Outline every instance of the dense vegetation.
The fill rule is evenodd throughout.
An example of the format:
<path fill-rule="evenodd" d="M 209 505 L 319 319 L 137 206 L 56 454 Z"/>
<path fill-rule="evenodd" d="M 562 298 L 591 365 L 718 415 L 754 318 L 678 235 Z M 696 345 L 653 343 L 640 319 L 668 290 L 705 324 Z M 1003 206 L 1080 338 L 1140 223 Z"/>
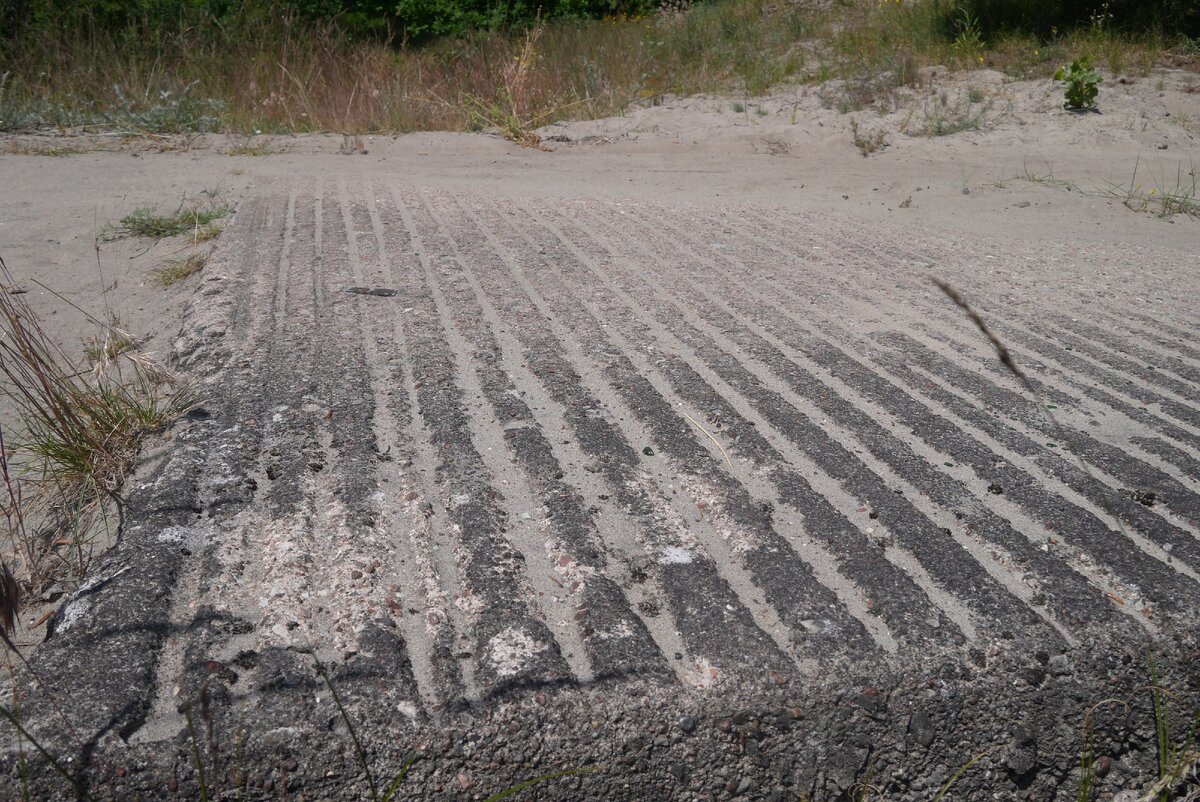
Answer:
<path fill-rule="evenodd" d="M 289 13 L 311 22 L 336 22 L 344 33 L 355 36 L 372 36 L 394 42 L 417 42 L 479 29 L 493 30 L 528 24 L 536 19 L 634 17 L 654 11 L 662 0 L 8 0 L 0 11 L 0 29 L 8 40 L 35 32 L 126 31 L 140 36 L 246 19 L 258 15 Z M 1078 25 L 1105 23 L 1127 30 L 1163 29 L 1200 37 L 1200 4 L 1194 0 L 937 0 L 947 30 L 968 16 L 986 36 L 996 36 L 1008 32 L 1021 32 L 1047 38 Z"/>
<path fill-rule="evenodd" d="M 242 20 L 258 15 L 290 14 L 315 23 L 335 21 L 344 33 L 354 36 L 370 36 L 398 42 L 417 42 L 439 36 L 458 35 L 474 29 L 500 29 L 526 24 L 538 18 L 595 18 L 618 15 L 634 16 L 654 10 L 656 0 L 9 0 L 0 30 L 17 34 L 53 30 L 131 31 L 142 35 Z"/>
<path fill-rule="evenodd" d="M 959 14 L 967 13 L 975 20 L 986 35 L 995 36 L 1007 32 L 1019 32 L 1047 39 L 1081 25 L 1109 25 L 1128 32 L 1157 30 L 1167 34 L 1178 33 L 1193 37 L 1200 36 L 1200 3 L 1195 0 L 963 0 L 948 4 L 960 6 Z"/>
<path fill-rule="evenodd" d="M 914 81 L 919 67 L 936 64 L 966 69 L 987 66 L 1020 78 L 1050 77 L 1057 66 L 1087 53 L 1108 73 L 1146 72 L 1167 54 L 1175 64 L 1200 62 L 1200 2 L 1194 0 L 568 0 L 0 0 L 0 131 L 99 128 L 141 135 L 220 131 L 248 134 L 324 130 L 351 132 L 534 127 L 565 117 L 595 117 L 618 113 L 633 101 L 669 93 L 724 92 L 760 94 L 787 81 L 814 84 L 840 79 L 838 108 L 861 108 Z M 539 20 L 533 41 L 525 34 Z"/>

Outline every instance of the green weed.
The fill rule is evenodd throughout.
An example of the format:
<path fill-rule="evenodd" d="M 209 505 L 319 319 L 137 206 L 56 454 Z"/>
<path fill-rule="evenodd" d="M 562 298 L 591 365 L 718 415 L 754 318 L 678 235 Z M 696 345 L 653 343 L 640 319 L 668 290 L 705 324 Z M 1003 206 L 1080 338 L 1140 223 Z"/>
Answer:
<path fill-rule="evenodd" d="M 1016 178 L 1049 187 L 1061 189 L 1068 191 L 1081 191 L 1077 184 L 1073 182 L 1057 178 L 1054 175 L 1053 170 L 1043 174 L 1032 170 L 1026 164 L 1023 169 L 1023 173 Z"/>
<path fill-rule="evenodd" d="M 1100 84 L 1102 80 L 1099 74 L 1091 65 L 1091 58 L 1085 55 L 1067 65 L 1059 67 L 1054 74 L 1054 80 L 1066 83 L 1064 108 L 1075 110 L 1086 110 L 1094 107 Z"/>
<path fill-rule="evenodd" d="M 532 101 L 536 88 L 545 78 L 537 73 L 540 56 L 538 45 L 545 29 L 540 23 L 527 32 L 521 49 L 503 69 L 500 96 L 496 101 L 469 95 L 462 99 L 477 128 L 495 127 L 503 137 L 518 144 L 537 149 L 542 149 L 541 138 L 533 129 L 560 112 L 556 108 L 534 111 L 535 105 Z"/>
<path fill-rule="evenodd" d="M 113 239 L 133 236 L 151 239 L 163 239 L 190 232 L 196 232 L 228 214 L 230 210 L 225 206 L 216 206 L 188 208 L 182 206 L 172 214 L 162 214 L 149 207 L 139 208 L 122 218 L 119 225 L 111 227 L 105 232 L 107 238 Z"/>
<path fill-rule="evenodd" d="M 959 7 L 959 15 L 955 22 L 957 31 L 953 43 L 954 49 L 969 61 L 978 61 L 985 44 L 978 21 L 972 14 L 968 6 Z"/>
<path fill-rule="evenodd" d="M 1140 164 L 1140 156 L 1135 162 L 1134 168 L 1128 185 L 1109 184 L 1097 190 L 1098 194 L 1118 200 L 1127 207 L 1135 211 L 1150 213 L 1168 219 L 1176 215 L 1184 215 L 1200 219 L 1200 194 L 1194 164 L 1189 164 L 1189 170 L 1185 173 L 1182 165 L 1177 166 L 1173 180 L 1169 181 L 1162 174 L 1148 190 L 1137 180 Z"/>

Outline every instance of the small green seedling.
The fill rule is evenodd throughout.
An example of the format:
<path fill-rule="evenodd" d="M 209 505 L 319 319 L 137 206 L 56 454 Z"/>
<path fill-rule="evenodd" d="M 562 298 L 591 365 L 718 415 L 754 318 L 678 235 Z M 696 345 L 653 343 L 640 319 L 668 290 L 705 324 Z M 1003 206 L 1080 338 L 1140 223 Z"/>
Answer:
<path fill-rule="evenodd" d="M 1057 68 L 1054 77 L 1056 81 L 1066 82 L 1064 109 L 1081 110 L 1092 108 L 1099 91 L 1098 86 L 1102 79 L 1099 74 L 1091 65 L 1090 56 L 1084 56 L 1070 64 Z"/>

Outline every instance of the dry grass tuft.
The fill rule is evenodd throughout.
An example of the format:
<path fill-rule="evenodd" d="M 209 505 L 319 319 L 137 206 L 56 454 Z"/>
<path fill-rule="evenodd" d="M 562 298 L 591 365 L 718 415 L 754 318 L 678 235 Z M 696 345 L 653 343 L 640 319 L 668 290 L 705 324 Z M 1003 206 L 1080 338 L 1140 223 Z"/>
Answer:
<path fill-rule="evenodd" d="M 867 131 L 861 127 L 857 120 L 851 120 L 850 125 L 853 143 L 864 157 L 868 156 L 881 150 L 887 145 L 886 136 L 886 131 L 881 128 L 873 131 Z"/>
<path fill-rule="evenodd" d="M 103 331 L 86 341 L 83 348 L 84 356 L 94 370 L 102 370 L 122 356 L 137 349 L 141 344 L 141 340 L 125 329 L 117 318 L 113 317 Z"/>
<path fill-rule="evenodd" d="M 19 140 L 13 140 L 4 144 L 0 151 L 8 155 L 37 156 L 60 158 L 94 151 L 98 148 L 82 145 L 60 144 L 53 145 L 40 142 L 27 142 Z"/>
<path fill-rule="evenodd" d="M 77 362 L 49 337 L 23 295 L 0 293 L 0 392 L 17 412 L 22 429 L 19 441 L 0 446 L 6 495 L 3 506 L 5 547 L 13 559 L 12 571 L 28 592 L 35 592 L 59 578 L 78 578 L 86 572 L 92 556 L 93 524 L 105 521 L 104 500 L 120 503 L 118 492 L 144 437 L 188 410 L 196 402 L 192 392 L 146 355 L 136 352 L 135 340 L 125 331 L 93 320 L 102 332 L 85 347 L 87 364 Z M 16 282 L 0 258 L 0 280 L 10 285 Z"/>
<path fill-rule="evenodd" d="M 239 156 L 260 157 L 274 155 L 288 152 L 291 148 L 287 145 L 273 142 L 268 139 L 257 140 L 251 136 L 233 136 L 226 153 L 231 156 Z"/>
<path fill-rule="evenodd" d="M 181 258 L 168 260 L 149 272 L 150 280 L 161 288 L 167 288 L 194 275 L 202 270 L 207 260 L 207 254 L 202 252 L 195 252 Z"/>
<path fill-rule="evenodd" d="M 198 227 L 194 229 L 189 237 L 189 241 L 193 244 L 198 244 L 212 240 L 219 236 L 224 229 L 218 225 L 208 225 L 206 226 Z"/>

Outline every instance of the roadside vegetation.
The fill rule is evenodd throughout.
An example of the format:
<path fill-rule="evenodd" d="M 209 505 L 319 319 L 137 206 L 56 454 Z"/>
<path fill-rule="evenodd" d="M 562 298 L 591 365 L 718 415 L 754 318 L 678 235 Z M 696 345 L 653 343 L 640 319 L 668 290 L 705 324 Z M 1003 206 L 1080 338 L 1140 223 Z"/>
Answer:
<path fill-rule="evenodd" d="M 416 4 L 403 0 L 388 14 L 369 19 L 354 2 L 335 14 L 338 3 L 234 3 L 218 14 L 215 2 L 186 3 L 172 15 L 173 0 L 123 0 L 105 5 L 128 13 L 91 13 L 77 3 L 58 4 L 67 10 L 23 17 L 24 23 L 0 29 L 0 130 L 85 129 L 160 136 L 215 131 L 243 134 L 338 130 L 351 134 L 424 130 L 470 130 L 493 126 L 519 141 L 529 129 L 565 118 L 592 118 L 617 114 L 636 101 L 652 102 L 661 95 L 729 91 L 755 96 L 785 82 L 838 85 L 832 104 L 845 111 L 864 108 L 917 81 L 921 67 L 994 68 L 1019 78 L 1052 77 L 1057 67 L 1090 54 L 1096 67 L 1114 74 L 1143 73 L 1165 60 L 1178 65 L 1200 64 L 1200 8 L 1185 0 L 1111 2 L 1008 0 L 852 0 L 815 4 L 767 0 L 722 0 L 710 3 L 668 2 L 550 4 L 550 19 L 538 18 L 534 6 L 501 19 L 478 19 L 468 13 L 454 26 L 420 22 Z M 417 43 L 435 32 L 458 34 Z M 40 0 L 18 3 L 41 8 Z"/>
<path fill-rule="evenodd" d="M 120 488 L 145 436 L 188 410 L 194 401 L 189 388 L 138 349 L 138 340 L 113 317 L 106 321 L 90 318 L 98 333 L 84 345 L 82 357 L 74 357 L 48 335 L 22 292 L 14 292 L 16 281 L 0 259 L 0 315 L 0 397 L 19 419 L 19 431 L 0 431 L 0 550 L 0 575 L 5 592 L 0 595 L 0 621 L 11 622 L 23 599 L 63 595 L 69 584 L 83 577 L 106 535 L 114 534 L 120 511 Z"/>
<path fill-rule="evenodd" d="M 174 212 L 164 213 L 149 207 L 138 208 L 122 218 L 118 224 L 110 224 L 101 230 L 101 237 L 108 240 L 129 237 L 139 237 L 157 240 L 187 234 L 197 242 L 212 238 L 214 229 L 213 223 L 229 214 L 229 208 L 212 202 L 217 194 L 215 190 L 208 194 L 209 203 L 189 203 L 185 200 Z"/>

